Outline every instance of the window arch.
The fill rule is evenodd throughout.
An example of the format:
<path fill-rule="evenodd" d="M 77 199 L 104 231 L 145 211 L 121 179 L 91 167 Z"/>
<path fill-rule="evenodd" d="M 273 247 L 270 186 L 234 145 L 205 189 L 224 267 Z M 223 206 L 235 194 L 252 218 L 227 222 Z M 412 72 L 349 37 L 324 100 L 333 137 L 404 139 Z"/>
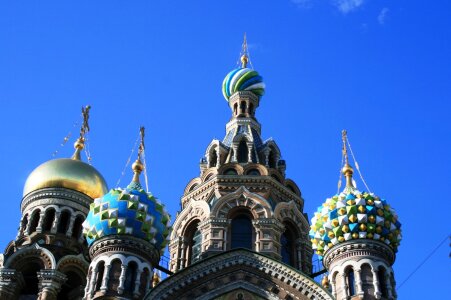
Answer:
<path fill-rule="evenodd" d="M 355 278 L 354 271 L 352 267 L 349 267 L 346 271 L 346 280 L 348 296 L 352 296 L 355 295 Z"/>
<path fill-rule="evenodd" d="M 261 175 L 259 170 L 257 169 L 249 169 L 251 170 L 247 171 L 246 175 L 255 176 L 259 176 Z"/>
<path fill-rule="evenodd" d="M 109 273 L 109 279 L 107 285 L 109 290 L 113 290 L 119 286 L 120 280 L 120 275 L 122 270 L 121 265 L 122 267 L 122 263 L 120 259 L 116 258 L 111 263 L 111 265 Z"/>
<path fill-rule="evenodd" d="M 29 221 L 28 218 L 28 214 L 25 214 L 22 219 L 21 228 L 20 235 L 24 235 L 23 234 L 27 227 Z"/>
<path fill-rule="evenodd" d="M 39 223 L 40 217 L 40 210 L 38 209 L 33 212 L 31 216 L 29 232 L 30 234 L 36 231 L 36 229 Z"/>
<path fill-rule="evenodd" d="M 286 222 L 284 223 L 285 227 L 285 231 L 282 233 L 280 242 L 281 244 L 281 250 L 282 262 L 283 262 L 293 267 L 297 267 L 296 238 L 296 232 L 291 224 L 290 224 Z"/>
<path fill-rule="evenodd" d="M 388 296 L 387 285 L 386 275 L 385 268 L 381 267 L 379 267 L 377 274 L 378 279 L 381 293 L 382 297 L 386 297 Z"/>
<path fill-rule="evenodd" d="M 57 230 L 58 233 L 63 233 L 64 235 L 68 229 L 69 224 L 70 220 L 70 212 L 66 210 L 62 212 L 59 219 Z"/>
<path fill-rule="evenodd" d="M 187 264 L 185 265 L 188 266 L 200 259 L 201 251 L 202 239 L 202 235 L 200 229 L 198 228 L 199 224 L 199 220 L 194 220 L 196 221 L 191 222 L 186 229 L 185 234 L 185 238 L 187 243 L 186 260 Z"/>
<path fill-rule="evenodd" d="M 55 217 L 55 210 L 54 208 L 50 208 L 45 211 L 45 213 L 43 225 L 43 231 L 50 231 L 53 225 L 53 224 Z"/>
<path fill-rule="evenodd" d="M 104 276 L 105 268 L 105 263 L 104 261 L 100 261 L 97 266 L 97 273 L 95 289 L 94 291 L 99 291 L 102 285 L 102 281 Z"/>
<path fill-rule="evenodd" d="M 252 223 L 252 217 L 250 213 L 245 211 L 241 211 L 233 215 L 231 222 L 231 249 L 238 248 L 244 248 L 248 249 L 253 250 L 254 229 Z"/>
<path fill-rule="evenodd" d="M 212 149 L 214 150 L 210 151 L 209 160 L 209 167 L 216 167 L 218 159 L 218 155 L 217 154 L 216 149 Z"/>
<path fill-rule="evenodd" d="M 29 296 L 37 296 L 39 291 L 39 281 L 36 273 L 45 268 L 41 261 L 33 259 L 27 262 L 20 270 L 22 274 L 25 284 L 21 291 L 19 298 L 23 298 L 28 299 Z M 38 299 L 34 298 L 30 297 L 30 299 Z"/>
<path fill-rule="evenodd" d="M 136 280 L 138 265 L 136 264 L 137 263 L 133 261 L 129 263 L 126 271 L 126 275 L 124 285 L 124 293 L 131 294 L 133 294 L 135 284 Z"/>
<path fill-rule="evenodd" d="M 80 215 L 78 215 L 75 220 L 74 223 L 73 227 L 72 236 L 73 237 L 77 239 L 78 239 L 81 237 L 82 229 L 82 225 L 84 221 L 84 217 Z"/>
<path fill-rule="evenodd" d="M 242 140 L 239 144 L 238 147 L 237 152 L 238 156 L 237 159 L 239 163 L 244 163 L 248 162 L 248 149 L 246 141 Z"/>
<path fill-rule="evenodd" d="M 237 111 L 238 105 L 236 102 L 233 107 L 234 107 L 234 114 L 235 116 L 239 113 Z"/>
<path fill-rule="evenodd" d="M 253 114 L 253 105 L 251 102 L 249 105 L 248 113 L 251 115 Z"/>
<path fill-rule="evenodd" d="M 246 105 L 247 104 L 243 101 L 241 101 L 240 106 L 240 113 L 245 113 Z"/>
<path fill-rule="evenodd" d="M 237 171 L 235 169 L 231 168 L 227 169 L 224 173 L 224 175 L 238 175 Z"/>

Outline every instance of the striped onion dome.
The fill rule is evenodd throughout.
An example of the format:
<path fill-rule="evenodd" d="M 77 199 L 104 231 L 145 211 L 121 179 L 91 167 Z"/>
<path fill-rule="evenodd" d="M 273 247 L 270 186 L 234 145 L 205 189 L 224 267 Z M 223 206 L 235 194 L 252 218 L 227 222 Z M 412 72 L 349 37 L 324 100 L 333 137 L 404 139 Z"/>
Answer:
<path fill-rule="evenodd" d="M 228 101 L 231 96 L 235 93 L 239 91 L 249 91 L 260 97 L 264 95 L 265 89 L 265 85 L 261 76 L 254 70 L 246 67 L 242 67 L 233 70 L 227 74 L 223 82 L 222 87 L 222 91 L 225 98 Z"/>

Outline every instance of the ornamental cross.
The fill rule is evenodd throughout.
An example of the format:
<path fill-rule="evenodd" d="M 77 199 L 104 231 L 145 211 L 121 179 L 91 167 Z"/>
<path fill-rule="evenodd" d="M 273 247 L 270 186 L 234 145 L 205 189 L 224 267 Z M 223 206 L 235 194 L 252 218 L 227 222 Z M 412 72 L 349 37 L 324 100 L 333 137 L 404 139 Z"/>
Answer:
<path fill-rule="evenodd" d="M 138 152 L 139 157 L 141 157 L 141 155 L 145 148 L 144 140 L 145 132 L 145 128 L 146 127 L 142 126 L 140 128 L 140 135 L 141 139 Z"/>
<path fill-rule="evenodd" d="M 88 106 L 82 107 L 82 112 L 83 122 L 80 131 L 80 138 L 84 138 L 85 134 L 89 132 L 90 128 L 89 127 L 89 122 L 88 124 L 89 117 L 90 105 L 86 105 Z"/>

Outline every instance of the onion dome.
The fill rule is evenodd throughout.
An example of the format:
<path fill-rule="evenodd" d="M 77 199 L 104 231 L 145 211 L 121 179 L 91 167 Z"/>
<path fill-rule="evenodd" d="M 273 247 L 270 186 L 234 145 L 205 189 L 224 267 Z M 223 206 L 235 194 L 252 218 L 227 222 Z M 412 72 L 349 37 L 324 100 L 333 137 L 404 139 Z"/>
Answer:
<path fill-rule="evenodd" d="M 134 177 L 131 183 L 124 189 L 119 188 L 110 190 L 105 196 L 94 200 L 90 207 L 89 213 L 83 225 L 83 232 L 87 239 L 88 245 L 90 245 L 96 240 L 102 237 L 110 235 L 128 235 L 148 241 L 155 246 L 158 250 L 163 251 L 167 244 L 167 240 L 170 230 L 169 222 L 170 218 L 163 205 L 152 195 L 144 190 L 139 182 L 139 175 L 144 168 L 139 158 L 133 165 Z"/>
<path fill-rule="evenodd" d="M 84 139 L 80 138 L 74 143 L 75 152 L 72 158 L 64 158 L 51 160 L 42 164 L 32 171 L 26 181 L 23 192 L 24 196 L 39 189 L 48 188 L 65 188 L 74 190 L 82 193 L 94 199 L 103 196 L 108 190 L 107 185 L 103 177 L 95 168 L 88 164 L 80 160 L 80 153 L 84 146 Z"/>
<path fill-rule="evenodd" d="M 312 247 L 319 256 L 323 256 L 331 247 L 349 240 L 368 239 L 379 241 L 386 244 L 396 252 L 401 240 L 401 224 L 396 213 L 385 200 L 372 193 L 365 192 L 361 192 L 354 187 L 352 180 L 353 168 L 347 163 L 347 156 L 345 149 L 346 162 L 342 171 L 346 179 L 346 187 L 342 192 L 326 200 L 317 210 L 311 220 L 311 229 L 309 234 L 311 238 Z"/>
<path fill-rule="evenodd" d="M 225 98 L 228 101 L 231 96 L 235 93 L 239 91 L 249 91 L 260 97 L 264 95 L 265 87 L 262 77 L 254 70 L 246 67 L 248 60 L 247 54 L 241 57 L 242 65 L 240 68 L 235 69 L 228 73 L 223 82 L 222 87 L 222 91 Z"/>

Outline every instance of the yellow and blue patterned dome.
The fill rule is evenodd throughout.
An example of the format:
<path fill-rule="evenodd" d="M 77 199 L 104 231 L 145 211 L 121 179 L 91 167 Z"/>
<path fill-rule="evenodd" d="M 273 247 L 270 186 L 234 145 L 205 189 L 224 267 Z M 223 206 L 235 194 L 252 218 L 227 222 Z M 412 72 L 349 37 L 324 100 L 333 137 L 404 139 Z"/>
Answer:
<path fill-rule="evenodd" d="M 141 186 L 135 172 L 134 180 L 124 189 L 119 188 L 110 190 L 110 192 L 100 198 L 95 199 L 91 205 L 89 213 L 83 225 L 84 229 L 83 231 L 89 245 L 99 238 L 110 235 L 129 235 L 146 240 L 155 246 L 158 250 L 162 251 L 167 244 L 167 238 L 170 232 L 170 217 L 163 205 L 153 196 L 145 191 Z"/>
<path fill-rule="evenodd" d="M 322 256 L 333 246 L 343 242 L 355 239 L 370 239 L 380 241 L 388 245 L 396 252 L 401 239 L 401 224 L 395 211 L 388 205 L 386 201 L 371 193 L 361 192 L 353 188 L 346 188 L 343 192 L 328 199 L 319 207 L 311 220 L 312 223 L 310 233 L 312 247 L 318 255 Z"/>
<path fill-rule="evenodd" d="M 235 93 L 239 91 L 249 91 L 260 97 L 264 95 L 265 89 L 265 85 L 261 76 L 254 69 L 246 68 L 243 64 L 243 67 L 235 69 L 228 73 L 223 82 L 222 87 L 222 91 L 225 98 L 228 101 L 231 96 Z"/>

